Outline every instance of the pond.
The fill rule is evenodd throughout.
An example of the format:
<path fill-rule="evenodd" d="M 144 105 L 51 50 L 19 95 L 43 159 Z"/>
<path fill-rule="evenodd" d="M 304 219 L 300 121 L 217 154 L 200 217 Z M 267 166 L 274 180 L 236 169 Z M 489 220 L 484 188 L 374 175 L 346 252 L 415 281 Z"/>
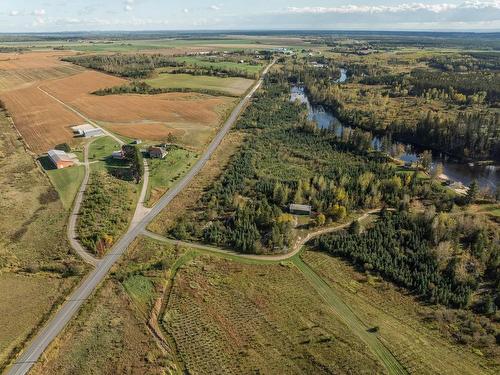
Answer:
<path fill-rule="evenodd" d="M 433 152 L 433 167 L 438 163 L 442 163 L 444 176 L 452 182 L 459 182 L 467 187 L 475 178 L 482 188 L 488 188 L 494 192 L 500 181 L 500 166 L 490 165 L 471 164 L 458 162 L 446 156 Z M 335 116 L 335 115 L 321 106 L 312 106 L 303 88 L 298 86 L 293 86 L 291 92 L 291 100 L 300 102 L 306 105 L 308 110 L 308 119 L 316 122 L 319 128 L 324 129 L 333 129 L 339 137 L 346 131 L 350 131 L 351 127 L 343 125 Z M 390 149 L 400 151 L 395 152 L 400 160 L 407 162 L 414 162 L 418 160 L 420 154 L 423 150 L 413 145 L 396 142 L 392 142 L 389 146 Z M 388 148 L 387 143 L 384 147 L 383 139 L 377 136 L 373 136 L 372 147 L 376 150 L 381 150 L 383 147 Z M 341 68 L 341 75 L 338 82 L 343 82 L 348 78 L 345 70 Z"/>

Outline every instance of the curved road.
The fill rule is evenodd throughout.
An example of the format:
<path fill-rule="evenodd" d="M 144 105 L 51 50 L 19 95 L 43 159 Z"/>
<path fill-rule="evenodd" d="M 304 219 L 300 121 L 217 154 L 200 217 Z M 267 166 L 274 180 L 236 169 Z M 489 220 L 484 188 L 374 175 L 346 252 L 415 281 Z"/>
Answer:
<path fill-rule="evenodd" d="M 27 373 L 49 345 L 59 334 L 91 294 L 104 279 L 112 267 L 119 259 L 136 237 L 144 231 L 149 223 L 186 187 L 205 165 L 248 103 L 253 95 L 262 84 L 262 77 L 235 108 L 201 157 L 186 175 L 170 190 L 156 204 L 141 220 L 130 226 L 128 230 L 91 272 L 86 276 L 77 288 L 62 305 L 58 311 L 38 333 L 21 355 L 10 368 L 7 374 L 12 375 L 23 375 Z M 58 99 L 39 88 L 48 95 L 75 113 L 79 113 Z M 265 76 L 274 63 L 274 61 L 263 70 L 262 76 Z M 109 135 L 116 139 L 114 135 L 104 132 Z M 80 114 L 84 118 L 86 117 Z"/>
<path fill-rule="evenodd" d="M 171 239 L 152 232 L 146 229 L 142 231 L 143 235 L 159 241 L 166 242 L 176 245 L 180 245 L 188 247 L 193 247 L 210 252 L 213 252 L 237 257 L 245 259 L 254 260 L 273 262 L 277 262 L 287 260 L 298 254 L 303 246 L 312 239 L 321 235 L 341 230 L 346 228 L 351 225 L 351 221 L 347 223 L 334 226 L 325 227 L 309 233 L 304 237 L 298 237 L 296 242 L 293 246 L 291 251 L 283 254 L 268 255 L 246 254 L 241 253 L 226 249 L 223 249 L 213 246 Z M 364 213 L 355 220 L 365 220 L 370 215 L 381 211 L 381 209 L 372 209 Z"/>
<path fill-rule="evenodd" d="M 78 237 L 76 231 L 76 225 L 80 209 L 84 194 L 87 188 L 90 175 L 90 167 L 88 157 L 90 144 L 91 145 L 94 140 L 92 140 L 84 145 L 84 161 L 85 175 L 73 204 L 73 209 L 69 218 L 67 229 L 67 235 L 70 245 L 84 261 L 96 267 L 99 261 L 99 260 L 86 251 L 77 239 Z"/>

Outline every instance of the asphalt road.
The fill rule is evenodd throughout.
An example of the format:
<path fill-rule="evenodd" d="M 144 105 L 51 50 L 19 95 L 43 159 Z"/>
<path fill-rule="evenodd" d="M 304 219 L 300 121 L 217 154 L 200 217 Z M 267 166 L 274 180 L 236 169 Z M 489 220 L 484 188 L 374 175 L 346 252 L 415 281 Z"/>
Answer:
<path fill-rule="evenodd" d="M 201 157 L 180 182 L 164 195 L 143 219 L 130 227 L 128 231 L 113 247 L 106 256 L 102 259 L 91 273 L 87 275 L 77 288 L 62 305 L 58 311 L 38 333 L 7 373 L 9 375 L 23 375 L 28 373 L 31 368 L 38 360 L 50 343 L 57 337 L 83 304 L 106 276 L 111 268 L 127 249 L 133 240 L 146 229 L 147 225 L 183 190 L 200 171 L 204 166 L 238 118 L 241 112 L 248 103 L 255 92 L 262 84 L 261 78 L 236 107 Z M 61 101 L 40 88 L 44 92 L 59 102 Z M 263 76 L 269 71 L 271 64 L 263 72 Z M 76 111 L 62 102 L 60 103 L 72 110 Z M 110 133 L 106 133 L 114 138 Z"/>

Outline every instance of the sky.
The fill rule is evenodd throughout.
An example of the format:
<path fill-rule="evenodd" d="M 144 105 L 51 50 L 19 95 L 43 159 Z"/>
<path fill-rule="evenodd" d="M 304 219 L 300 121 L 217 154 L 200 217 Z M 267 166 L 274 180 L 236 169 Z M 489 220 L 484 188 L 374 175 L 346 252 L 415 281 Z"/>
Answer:
<path fill-rule="evenodd" d="M 226 0 L 100 0 L 0 0 L 0 32 L 38 32 L 116 30 L 253 30 L 320 29 L 343 30 L 424 30 L 478 31 L 500 31 L 500 0 L 421 0 L 417 2 L 402 0 Z"/>

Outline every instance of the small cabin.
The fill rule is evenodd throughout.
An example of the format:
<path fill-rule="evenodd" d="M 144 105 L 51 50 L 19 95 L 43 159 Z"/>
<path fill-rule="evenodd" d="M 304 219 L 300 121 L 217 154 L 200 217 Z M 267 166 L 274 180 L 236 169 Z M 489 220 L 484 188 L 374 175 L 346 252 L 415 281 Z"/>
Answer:
<path fill-rule="evenodd" d="M 312 207 L 310 205 L 296 204 L 290 204 L 289 208 L 289 212 L 292 214 L 299 215 L 311 215 L 312 211 Z"/>

